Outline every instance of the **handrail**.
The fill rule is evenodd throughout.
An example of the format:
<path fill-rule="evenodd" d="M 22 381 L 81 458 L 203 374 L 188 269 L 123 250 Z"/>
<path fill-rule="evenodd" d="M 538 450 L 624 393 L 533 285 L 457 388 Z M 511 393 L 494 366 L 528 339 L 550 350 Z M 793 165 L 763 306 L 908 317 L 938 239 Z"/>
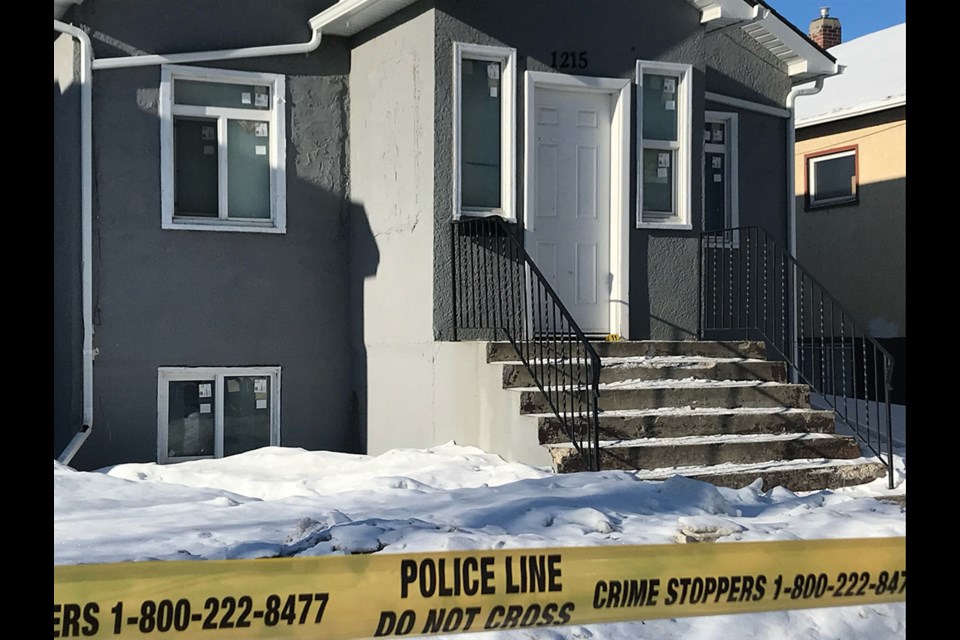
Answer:
<path fill-rule="evenodd" d="M 598 401 L 601 362 L 600 357 L 533 260 L 525 250 L 509 225 L 500 216 L 461 218 L 451 224 L 454 301 L 454 338 L 495 339 L 504 336 L 511 344 L 588 469 L 600 470 Z"/>
<path fill-rule="evenodd" d="M 890 353 L 856 323 L 850 313 L 791 255 L 779 247 L 764 229 L 756 225 L 701 232 L 699 244 L 699 319 L 698 336 L 736 334 L 763 339 L 787 364 L 798 378 L 813 388 L 887 468 L 888 486 L 893 489 L 893 440 L 890 404 L 894 359 Z"/>

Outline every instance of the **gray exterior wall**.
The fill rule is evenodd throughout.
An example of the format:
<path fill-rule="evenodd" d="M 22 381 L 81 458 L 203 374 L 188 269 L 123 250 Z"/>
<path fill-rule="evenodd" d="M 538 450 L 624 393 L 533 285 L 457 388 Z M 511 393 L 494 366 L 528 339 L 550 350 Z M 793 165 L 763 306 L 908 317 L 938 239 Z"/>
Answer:
<path fill-rule="evenodd" d="M 693 64 L 692 231 L 666 231 L 631 228 L 629 242 L 630 338 L 695 339 L 697 324 L 697 245 L 703 222 L 701 144 L 706 90 L 772 105 L 783 105 L 790 83 L 774 57 L 738 30 L 706 35 L 697 10 L 684 0 L 649 2 L 622 0 L 586 3 L 573 0 L 516 3 L 509 0 L 489 0 L 483 3 L 454 0 L 436 0 L 436 66 L 437 88 L 434 272 L 434 335 L 439 340 L 452 339 L 452 303 L 449 224 L 452 208 L 452 48 L 455 41 L 513 47 L 518 53 L 518 106 L 524 103 L 522 76 L 525 71 L 551 71 L 551 51 L 588 51 L 589 65 L 577 75 L 634 79 L 637 59 Z M 761 223 L 783 243 L 786 239 L 786 122 L 777 118 L 743 113 L 740 122 L 740 221 Z M 635 219 L 636 183 L 636 148 L 631 143 L 631 220 Z M 522 200 L 524 181 L 522 162 L 517 162 L 518 218 L 523 221 Z M 517 117 L 517 158 L 523 158 L 523 113 Z M 631 116 L 631 132 L 636 130 L 636 113 Z"/>
<path fill-rule="evenodd" d="M 432 332 L 434 148 L 434 15 L 428 3 L 417 3 L 353 38 L 350 77 L 350 162 L 352 295 L 355 374 L 360 432 L 367 451 L 377 453 L 396 447 L 432 445 L 437 364 Z"/>
<path fill-rule="evenodd" d="M 287 232 L 283 235 L 161 229 L 160 192 L 160 124 L 157 113 L 159 66 L 94 72 L 94 128 L 95 180 L 94 265 L 95 345 L 100 351 L 95 363 L 95 422 L 92 436 L 74 460 L 75 467 L 87 468 L 127 461 L 154 461 L 157 455 L 157 374 L 160 366 L 281 366 L 281 445 L 349 451 L 360 450 L 350 397 L 353 390 L 349 327 L 349 241 L 346 190 L 349 53 L 344 39 L 326 38 L 313 54 L 206 64 L 213 67 L 286 74 L 287 172 Z M 123 49 L 157 53 L 308 41 L 308 17 L 332 3 L 296 1 L 272 4 L 267 12 L 259 2 L 186 2 L 141 3 L 88 0 L 74 14 L 75 22 L 109 37 Z M 97 57 L 122 55 L 95 37 Z"/>
<path fill-rule="evenodd" d="M 53 395 L 54 399 L 54 458 L 59 455 L 82 424 L 82 363 L 81 352 L 83 344 L 81 263 L 80 93 L 75 63 L 76 44 L 70 36 L 60 35 L 54 42 L 54 79 L 53 83 L 54 127 L 54 207 L 53 218 L 54 246 L 54 319 L 53 329 L 54 361 Z"/>

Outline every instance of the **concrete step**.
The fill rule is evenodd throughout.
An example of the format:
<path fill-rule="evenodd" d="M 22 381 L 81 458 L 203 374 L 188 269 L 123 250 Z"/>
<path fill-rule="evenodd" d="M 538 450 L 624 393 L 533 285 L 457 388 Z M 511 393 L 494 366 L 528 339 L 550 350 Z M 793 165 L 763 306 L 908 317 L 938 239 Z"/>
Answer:
<path fill-rule="evenodd" d="M 835 426 L 834 412 L 806 409 L 789 409 L 773 407 L 728 409 L 722 408 L 701 408 L 693 409 L 681 408 L 611 411 L 600 413 L 600 439 L 605 440 L 629 440 L 643 438 L 670 438 L 730 434 L 833 433 Z M 551 413 L 537 415 L 538 431 L 541 444 L 553 444 L 568 441 L 569 437 L 556 417 Z M 573 424 L 578 425 L 586 420 L 574 420 Z"/>
<path fill-rule="evenodd" d="M 594 342 L 593 346 L 601 358 L 613 357 L 660 356 L 697 356 L 723 358 L 742 358 L 761 359 L 765 358 L 765 347 L 763 342 L 755 341 L 667 341 L 645 340 L 637 341 Z M 510 342 L 490 342 L 487 346 L 487 362 L 517 361 L 518 357 Z M 552 358 L 549 349 L 538 351 L 538 357 Z"/>
<path fill-rule="evenodd" d="M 758 435 L 730 435 L 601 442 L 601 463 L 603 469 L 654 469 L 680 466 L 759 463 L 768 461 L 815 458 L 850 459 L 861 457 L 861 452 L 853 437 L 828 434 L 788 434 L 774 435 L 762 434 Z M 549 446 L 557 472 L 578 471 L 585 469 L 582 459 L 570 444 Z"/>
<path fill-rule="evenodd" d="M 756 380 L 785 382 L 787 378 L 786 366 L 784 362 L 737 358 L 708 358 L 700 356 L 641 356 L 637 357 L 614 357 L 602 359 L 601 383 L 634 380 L 703 379 L 722 380 Z M 526 366 L 518 362 L 503 362 L 503 387 L 510 388 L 534 386 L 533 378 Z M 535 368 L 557 366 L 557 360 L 535 360 L 530 363 Z"/>
<path fill-rule="evenodd" d="M 632 381 L 628 383 L 611 383 L 600 386 L 599 410 L 604 411 L 634 409 L 650 409 L 668 407 L 721 407 L 725 408 L 762 407 L 809 408 L 809 388 L 805 385 L 750 381 L 746 382 L 693 380 L 689 381 Z M 520 413 L 546 413 L 550 411 L 548 401 L 537 388 L 521 388 Z M 566 395 L 574 392 L 578 399 L 585 397 L 586 391 L 564 391 Z"/>
<path fill-rule="evenodd" d="M 693 478 L 724 487 L 741 488 L 750 484 L 758 478 L 762 479 L 762 490 L 767 491 L 779 485 L 795 492 L 831 489 L 868 483 L 886 476 L 886 467 L 874 458 L 862 458 L 840 460 L 818 459 L 779 461 L 741 465 L 729 464 L 705 466 L 692 466 L 636 471 L 637 480 L 665 480 L 677 475 Z"/>

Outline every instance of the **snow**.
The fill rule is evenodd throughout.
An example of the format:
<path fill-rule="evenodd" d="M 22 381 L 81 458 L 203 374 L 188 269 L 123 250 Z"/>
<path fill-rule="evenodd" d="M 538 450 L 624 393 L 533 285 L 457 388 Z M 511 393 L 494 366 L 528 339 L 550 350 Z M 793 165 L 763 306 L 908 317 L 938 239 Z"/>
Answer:
<path fill-rule="evenodd" d="M 847 66 L 840 76 L 827 78 L 820 93 L 798 99 L 796 103 L 796 127 L 802 127 L 906 103 L 906 22 L 861 37 L 831 48 L 828 52 L 837 59 L 838 64 Z"/>
<path fill-rule="evenodd" d="M 733 491 L 681 476 L 664 481 L 644 481 L 636 472 L 618 471 L 556 475 L 548 470 L 508 461 L 477 448 L 450 443 L 427 449 L 397 449 L 373 457 L 273 446 L 225 458 L 167 465 L 125 464 L 90 472 L 77 471 L 54 462 L 54 564 L 67 564 L 149 560 L 193 560 L 534 547 L 674 543 L 681 531 L 722 537 L 716 542 L 903 536 L 906 530 L 905 507 L 876 499 L 888 493 L 885 480 L 840 490 L 797 494 L 779 487 L 762 493 L 759 482 Z M 905 603 L 677 619 L 476 634 L 479 640 L 596 638 L 622 640 L 716 637 L 759 638 L 899 638 L 905 636 Z M 904 455 L 898 456 L 898 493 L 905 492 Z"/>

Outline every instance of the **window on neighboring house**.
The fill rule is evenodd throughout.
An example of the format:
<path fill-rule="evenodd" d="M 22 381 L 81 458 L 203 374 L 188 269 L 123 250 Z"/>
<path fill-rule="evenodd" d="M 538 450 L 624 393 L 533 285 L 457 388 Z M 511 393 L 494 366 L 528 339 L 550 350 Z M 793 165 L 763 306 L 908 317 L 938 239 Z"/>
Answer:
<path fill-rule="evenodd" d="M 638 100 L 638 184 L 637 227 L 691 229 L 690 211 L 691 151 L 691 65 L 643 61 L 637 61 Z"/>
<path fill-rule="evenodd" d="M 204 229 L 281 233 L 285 232 L 285 166 L 284 77 L 279 75 L 167 65 L 163 67 L 160 94 L 162 227 L 166 229 Z"/>
<path fill-rule="evenodd" d="M 158 370 L 158 462 L 163 463 L 203 458 L 217 458 L 271 445 L 279 446 L 280 367 L 213 368 L 209 367 L 163 367 Z"/>
<path fill-rule="evenodd" d="M 858 201 L 858 171 L 857 147 L 853 146 L 805 156 L 806 170 L 806 201 L 808 209 L 854 203 Z"/>
<path fill-rule="evenodd" d="M 734 113 L 707 111 L 705 115 L 703 143 L 703 160 L 704 230 L 708 231 L 734 228 L 739 225 L 738 206 L 738 116 Z"/>
<path fill-rule="evenodd" d="M 515 220 L 515 187 L 516 111 L 515 94 L 516 50 L 507 48 L 454 43 L 454 217 L 496 215 Z"/>

